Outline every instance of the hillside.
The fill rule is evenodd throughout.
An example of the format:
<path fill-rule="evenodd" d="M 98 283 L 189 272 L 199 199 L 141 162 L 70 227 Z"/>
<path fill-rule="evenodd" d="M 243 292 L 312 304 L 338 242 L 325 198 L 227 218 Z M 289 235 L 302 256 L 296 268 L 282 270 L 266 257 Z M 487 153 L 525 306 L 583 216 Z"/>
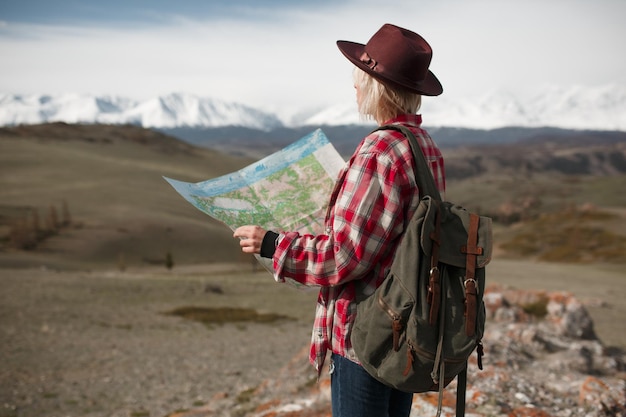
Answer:
<path fill-rule="evenodd" d="M 445 148 L 447 178 L 456 180 L 486 174 L 531 176 L 543 173 L 582 176 L 605 176 L 626 174 L 626 132 L 578 132 L 566 134 L 543 133 L 510 143 L 481 143 Z"/>
<path fill-rule="evenodd" d="M 253 159 L 195 146 L 161 133 L 134 126 L 54 124 L 0 128 L 0 266 L 45 266 L 51 268 L 130 268 L 152 264 L 164 264 L 169 256 L 175 265 L 253 260 L 242 255 L 228 228 L 193 208 L 163 180 L 163 176 L 194 182 L 216 177 L 248 165 Z M 537 221 L 544 214 L 557 213 L 550 229 L 567 236 L 573 222 L 591 225 L 582 232 L 609 231 L 597 244 L 611 244 L 618 256 L 606 260 L 626 263 L 626 197 L 623 186 L 626 175 L 626 143 L 619 134 L 602 133 L 608 140 L 585 136 L 573 141 L 556 137 L 535 137 L 509 144 L 446 147 L 444 151 L 448 173 L 448 199 L 492 216 L 497 220 L 496 237 L 501 248 L 514 239 L 523 239 L 506 250 L 507 256 L 543 257 L 545 247 L 522 253 L 519 249 L 526 240 L 543 240 L 542 230 L 547 226 Z M 223 136 L 222 143 L 243 151 L 252 146 L 252 142 Z M 580 207 L 592 208 L 599 215 L 576 217 Z M 15 233 L 37 224 L 38 234 Z M 556 245 L 567 247 L 572 243 L 557 241 Z M 584 247 L 575 247 L 573 251 L 585 251 Z M 556 222 L 569 221 L 557 226 Z"/>
<path fill-rule="evenodd" d="M 234 126 L 207 128 L 180 127 L 176 128 L 158 128 L 161 132 L 178 138 L 191 144 L 234 155 L 246 156 L 257 159 L 270 154 L 286 146 L 298 138 L 302 137 L 320 127 L 344 159 L 348 159 L 358 144 L 359 140 L 376 127 L 374 125 L 353 124 L 340 126 L 326 125 L 315 125 L 290 128 L 284 127 L 265 130 Z M 559 148 L 599 146 L 626 144 L 626 131 L 581 130 L 550 128 L 509 127 L 489 130 L 445 127 L 432 128 L 425 126 L 438 145 L 446 150 L 459 148 L 464 151 L 469 147 L 481 153 L 485 151 L 494 154 L 499 148 L 505 151 L 509 145 L 518 144 L 525 146 L 531 145 L 535 154 L 546 147 L 546 157 L 550 158 L 552 149 Z M 475 146 L 484 145 L 482 149 Z"/>
<path fill-rule="evenodd" d="M 176 193 L 161 177 L 165 176 L 194 182 L 221 175 L 246 165 L 251 161 L 195 147 L 163 134 L 133 126 L 76 125 L 52 124 L 0 129 L 0 266 L 46 266 L 54 268 L 128 267 L 163 262 L 167 253 L 172 252 L 174 263 L 213 262 L 236 257 L 237 247 L 228 228 L 193 208 Z M 65 221 L 64 206 L 69 213 L 70 224 L 36 246 L 35 250 L 21 251 L 9 248 L 11 228 L 17 221 L 32 222 L 35 215 L 41 229 L 46 229 L 52 210 L 56 211 L 59 223 Z"/>

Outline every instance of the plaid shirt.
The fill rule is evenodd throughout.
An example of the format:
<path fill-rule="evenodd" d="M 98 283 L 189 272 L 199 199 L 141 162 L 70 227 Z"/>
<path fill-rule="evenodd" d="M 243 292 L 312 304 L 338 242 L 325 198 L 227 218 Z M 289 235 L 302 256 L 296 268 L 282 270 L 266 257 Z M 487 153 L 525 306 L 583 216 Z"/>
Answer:
<path fill-rule="evenodd" d="M 412 152 L 408 141 L 400 132 L 382 129 L 365 137 L 341 172 L 330 199 L 326 220 L 326 233 L 316 236 L 287 232 L 282 233 L 273 258 L 274 276 L 277 281 L 292 279 L 302 284 L 320 287 L 312 336 L 310 359 L 320 373 L 328 350 L 359 363 L 351 346 L 350 335 L 356 312 L 356 285 L 366 294 L 371 294 L 382 282 L 390 266 L 401 236 L 419 203 Z M 421 115 L 402 115 L 384 124 L 401 124 L 410 128 L 415 135 L 433 172 L 436 184 L 443 194 L 446 185 L 442 153 L 425 130 L 421 129 Z"/>

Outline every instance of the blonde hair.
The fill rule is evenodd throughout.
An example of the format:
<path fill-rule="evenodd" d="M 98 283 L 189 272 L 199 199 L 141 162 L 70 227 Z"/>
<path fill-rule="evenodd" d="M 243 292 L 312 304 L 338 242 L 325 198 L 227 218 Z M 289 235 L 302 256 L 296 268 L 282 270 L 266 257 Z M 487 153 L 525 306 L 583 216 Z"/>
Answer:
<path fill-rule="evenodd" d="M 373 119 L 380 125 L 391 119 L 403 114 L 416 114 L 421 105 L 421 95 L 404 89 L 394 87 L 380 82 L 356 66 L 353 72 L 353 79 L 355 86 L 359 89 L 360 99 L 358 105 L 358 110 L 362 118 L 367 119 Z"/>

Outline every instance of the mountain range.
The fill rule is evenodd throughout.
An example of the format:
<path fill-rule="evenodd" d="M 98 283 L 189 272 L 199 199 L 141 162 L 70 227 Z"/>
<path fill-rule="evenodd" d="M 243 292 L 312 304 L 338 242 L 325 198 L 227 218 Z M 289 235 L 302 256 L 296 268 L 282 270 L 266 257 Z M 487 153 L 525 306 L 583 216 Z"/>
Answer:
<path fill-rule="evenodd" d="M 326 108 L 299 112 L 284 116 L 243 104 L 183 93 L 173 93 L 145 100 L 137 100 L 126 97 L 78 94 L 36 95 L 0 94 L 0 125 L 5 126 L 54 122 L 82 123 L 129 124 L 150 128 L 168 129 L 179 128 L 217 128 L 233 126 L 265 131 L 310 126 L 372 125 L 360 119 L 354 102 L 337 104 Z M 568 129 L 626 131 L 626 86 L 614 85 L 591 88 L 576 87 L 566 88 L 548 88 L 539 95 L 526 99 L 508 93 L 491 93 L 479 98 L 456 100 L 449 99 L 444 95 L 435 98 L 424 97 L 421 111 L 424 115 L 424 125 L 430 128 L 438 127 L 480 129 L 487 130 L 513 126 L 529 128 L 546 127 Z"/>

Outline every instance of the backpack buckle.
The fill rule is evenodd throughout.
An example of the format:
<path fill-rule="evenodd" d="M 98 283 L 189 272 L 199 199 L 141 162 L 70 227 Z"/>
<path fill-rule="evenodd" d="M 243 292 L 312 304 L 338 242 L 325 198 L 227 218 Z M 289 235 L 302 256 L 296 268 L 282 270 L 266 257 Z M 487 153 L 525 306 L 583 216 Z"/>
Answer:
<path fill-rule="evenodd" d="M 472 283 L 475 291 L 476 291 L 476 294 L 478 294 L 479 290 L 477 283 L 478 282 L 474 279 L 470 278 L 464 281 L 464 286 L 467 288 L 468 283 Z"/>

